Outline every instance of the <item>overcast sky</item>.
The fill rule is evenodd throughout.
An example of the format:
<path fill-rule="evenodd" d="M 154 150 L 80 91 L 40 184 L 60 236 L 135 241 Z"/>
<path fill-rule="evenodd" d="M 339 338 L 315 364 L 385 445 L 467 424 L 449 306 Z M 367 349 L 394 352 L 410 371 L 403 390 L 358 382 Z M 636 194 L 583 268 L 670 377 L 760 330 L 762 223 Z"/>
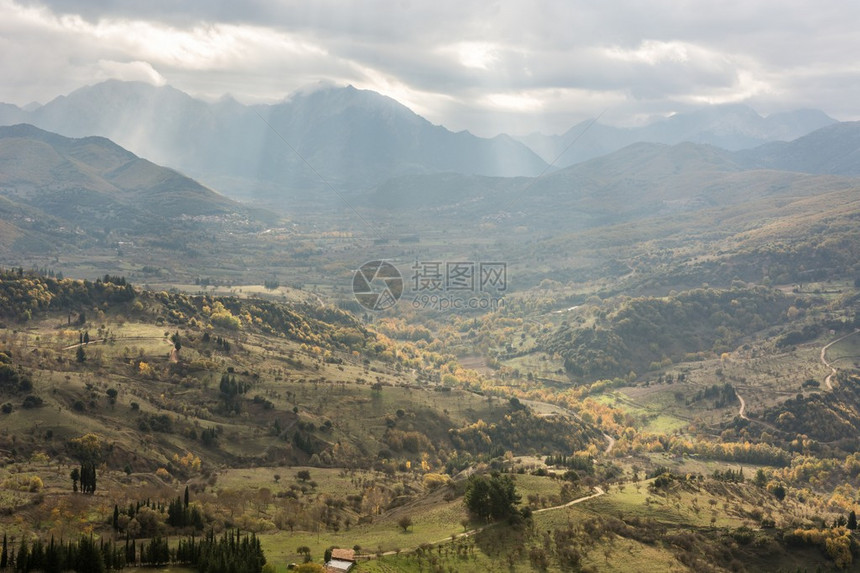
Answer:
<path fill-rule="evenodd" d="M 860 119 L 860 2 L 795 0 L 761 1 L 650 0 L 570 1 L 405 0 L 399 1 L 353 0 L 297 1 L 160 0 L 115 2 L 108 0 L 0 0 L 0 101 L 22 105 L 35 101 L 43 103 L 77 88 L 111 78 L 166 84 L 210 100 L 228 94 L 243 102 L 277 101 L 298 88 L 321 81 L 372 89 L 395 98 L 433 122 L 455 130 L 468 129 L 483 136 L 500 133 L 562 132 L 577 122 L 604 112 L 602 122 L 625 126 L 702 105 L 739 102 L 748 104 L 764 115 L 799 108 L 818 108 L 841 120 Z"/>

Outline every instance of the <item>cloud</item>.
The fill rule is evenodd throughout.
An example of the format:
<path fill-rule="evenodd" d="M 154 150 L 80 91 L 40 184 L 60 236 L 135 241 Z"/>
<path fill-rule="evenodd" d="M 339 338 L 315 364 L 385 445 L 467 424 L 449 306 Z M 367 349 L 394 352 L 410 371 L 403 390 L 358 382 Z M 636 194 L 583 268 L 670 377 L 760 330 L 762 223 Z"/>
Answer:
<path fill-rule="evenodd" d="M 0 100 L 21 104 L 46 99 L 107 77 L 167 83 L 196 96 L 215 98 L 227 93 L 245 102 L 279 100 L 304 85 L 326 81 L 379 91 L 403 102 L 436 123 L 489 136 L 504 130 L 562 132 L 574 123 L 605 111 L 605 119 L 625 123 L 701 105 L 747 101 L 763 113 L 814 106 L 845 120 L 860 116 L 855 104 L 860 84 L 860 67 L 853 61 L 860 48 L 854 24 L 860 17 L 860 4 L 832 3 L 812 6 L 807 0 L 728 0 L 718 3 L 622 0 L 602 4 L 564 0 L 490 2 L 483 0 L 384 0 L 327 0 L 299 2 L 200 0 L 123 3 L 106 0 L 0 0 Z"/>
<path fill-rule="evenodd" d="M 113 79 L 118 79 L 124 81 L 137 81 L 149 83 L 158 86 L 165 85 L 167 80 L 159 73 L 147 62 L 140 61 L 126 62 L 120 62 L 109 60 L 99 60 L 98 65 L 101 72 L 97 77 L 102 80 Z"/>

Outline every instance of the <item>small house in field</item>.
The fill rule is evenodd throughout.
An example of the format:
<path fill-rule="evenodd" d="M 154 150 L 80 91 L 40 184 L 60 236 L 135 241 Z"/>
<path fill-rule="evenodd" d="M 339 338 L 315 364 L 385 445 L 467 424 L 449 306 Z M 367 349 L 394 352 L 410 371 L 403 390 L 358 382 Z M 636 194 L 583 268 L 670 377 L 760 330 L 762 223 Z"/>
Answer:
<path fill-rule="evenodd" d="M 355 551 L 351 549 L 334 548 L 332 551 L 330 560 L 325 565 L 326 573 L 348 573 L 355 565 Z"/>

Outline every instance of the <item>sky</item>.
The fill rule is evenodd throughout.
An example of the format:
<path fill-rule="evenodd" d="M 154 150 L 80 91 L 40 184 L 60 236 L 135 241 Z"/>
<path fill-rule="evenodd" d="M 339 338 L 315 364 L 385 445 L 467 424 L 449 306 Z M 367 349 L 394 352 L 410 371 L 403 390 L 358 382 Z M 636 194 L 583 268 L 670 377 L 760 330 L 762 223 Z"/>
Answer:
<path fill-rule="evenodd" d="M 278 102 L 296 90 L 323 82 L 374 90 L 398 100 L 434 123 L 487 136 L 503 133 L 562 133 L 576 123 L 599 115 L 605 124 L 638 125 L 676 113 L 714 104 L 746 103 L 763 115 L 802 108 L 820 109 L 839 120 L 860 120 L 860 36 L 855 29 L 860 17 L 860 2 L 793 0 L 610 0 L 603 2 L 571 0 L 520 1 L 454 0 L 298 0 L 294 1 L 152 0 L 142 2 L 98 0 L 0 0 L 0 102 L 17 104 L 43 103 L 80 87 L 113 78 L 171 85 L 196 97 L 215 100 L 228 94 L 243 103 Z"/>

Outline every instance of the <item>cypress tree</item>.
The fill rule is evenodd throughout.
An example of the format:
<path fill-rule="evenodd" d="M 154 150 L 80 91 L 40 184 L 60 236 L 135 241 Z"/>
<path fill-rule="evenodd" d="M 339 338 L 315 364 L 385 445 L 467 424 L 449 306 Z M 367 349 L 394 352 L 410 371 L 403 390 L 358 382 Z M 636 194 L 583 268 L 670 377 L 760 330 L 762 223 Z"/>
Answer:
<path fill-rule="evenodd" d="M 63 569 L 58 548 L 52 535 L 50 542 L 45 552 L 44 569 L 46 573 L 59 573 Z"/>
<path fill-rule="evenodd" d="M 30 553 L 27 565 L 28 572 L 33 570 L 40 571 L 44 569 L 44 559 L 45 555 L 44 551 L 44 547 L 41 540 L 37 538 L 33 543 Z"/>
<path fill-rule="evenodd" d="M 15 564 L 18 571 L 28 571 L 29 552 L 27 543 L 26 538 L 22 536 L 17 556 L 15 560 Z"/>
<path fill-rule="evenodd" d="M 78 545 L 78 550 L 74 570 L 78 573 L 105 573 L 105 566 L 102 553 L 96 546 L 92 538 L 82 537 Z"/>

